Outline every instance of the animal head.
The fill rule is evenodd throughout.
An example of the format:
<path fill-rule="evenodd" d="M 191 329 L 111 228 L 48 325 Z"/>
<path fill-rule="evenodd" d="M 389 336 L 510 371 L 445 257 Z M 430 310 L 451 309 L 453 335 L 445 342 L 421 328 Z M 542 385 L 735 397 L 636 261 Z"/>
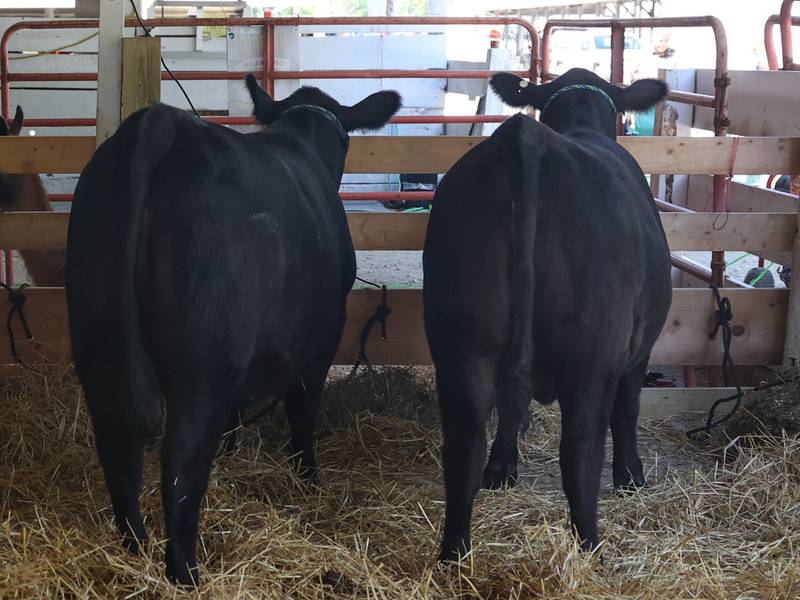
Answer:
<path fill-rule="evenodd" d="M 558 131 L 578 119 L 585 123 L 589 120 L 613 136 L 617 113 L 648 110 L 666 96 L 668 89 L 664 82 L 656 79 L 641 79 L 624 88 L 611 84 L 594 73 L 585 69 L 573 68 L 553 81 L 543 85 L 536 85 L 510 73 L 501 73 L 493 76 L 490 83 L 492 88 L 506 104 L 516 107 L 528 106 L 541 110 L 540 120 Z"/>
<path fill-rule="evenodd" d="M 0 211 L 4 211 L 12 208 L 18 199 L 18 188 L 11 176 L 0 172 Z M 22 109 L 18 105 L 13 122 L 9 125 L 4 118 L 0 115 L 0 136 L 17 136 L 21 130 L 24 119 L 24 115 Z"/>
<path fill-rule="evenodd" d="M 335 99 L 316 87 L 305 86 L 300 88 L 283 100 L 276 101 L 259 85 L 253 75 L 248 75 L 246 81 L 254 106 L 254 115 L 260 124 L 269 125 L 279 118 L 282 114 L 293 106 L 310 105 L 317 106 L 334 115 L 347 133 L 357 130 L 376 130 L 385 125 L 401 106 L 401 98 L 397 92 L 389 90 L 374 93 L 352 106 L 341 105 Z"/>

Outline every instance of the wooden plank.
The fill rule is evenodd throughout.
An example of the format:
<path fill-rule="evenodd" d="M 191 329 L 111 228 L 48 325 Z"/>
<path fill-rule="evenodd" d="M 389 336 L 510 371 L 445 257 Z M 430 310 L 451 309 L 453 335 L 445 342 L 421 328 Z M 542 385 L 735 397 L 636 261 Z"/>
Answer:
<path fill-rule="evenodd" d="M 790 250 L 794 240 L 796 225 L 796 216 L 792 214 L 746 213 L 731 213 L 718 215 L 714 213 L 661 213 L 661 218 L 671 250 L 732 250 L 759 251 L 783 251 Z"/>
<path fill-rule="evenodd" d="M 360 136 L 351 138 L 351 144 L 345 167 L 345 172 L 352 173 L 444 173 L 464 154 L 486 138 L 474 136 L 419 137 L 413 136 Z"/>
<path fill-rule="evenodd" d="M 154 37 L 124 38 L 122 49 L 123 54 L 122 81 L 122 120 L 138 110 L 160 101 L 161 95 L 161 39 Z"/>
<path fill-rule="evenodd" d="M 800 202 L 797 197 L 791 194 L 733 181 L 730 185 L 730 194 L 728 202 L 728 209 L 732 212 L 791 213 L 796 215 Z M 695 175 L 690 177 L 687 207 L 691 210 L 699 212 L 708 212 L 712 208 L 713 178 L 708 176 Z"/>
<path fill-rule="evenodd" d="M 732 353 L 736 365 L 772 365 L 781 363 L 784 344 L 788 296 L 787 289 L 727 289 L 723 292 L 731 301 L 734 315 Z M 709 341 L 708 334 L 713 327 L 715 306 L 710 289 L 675 289 L 672 306 L 665 328 L 654 349 L 651 360 L 653 364 L 674 365 L 720 364 L 722 357 L 721 336 Z M 431 364 L 423 327 L 422 294 L 420 289 L 391 289 L 387 299 L 392 312 L 387 321 L 387 339 L 381 339 L 378 327 L 372 329 L 367 351 L 373 364 Z M 41 354 L 47 356 L 65 356 L 69 351 L 66 305 L 63 288 L 31 288 L 28 292 L 25 314 L 39 348 L 26 340 L 17 318 L 12 321 L 19 349 L 26 360 L 33 361 Z M 358 354 L 359 339 L 364 324 L 373 314 L 381 299 L 381 290 L 359 289 L 352 292 L 348 301 L 348 320 L 339 352 L 336 358 L 336 364 L 352 364 Z M 4 328 L 0 334 L 0 363 L 11 361 L 7 334 Z"/>
<path fill-rule="evenodd" d="M 352 139 L 345 170 L 349 173 L 444 173 L 466 152 L 484 139 L 480 137 L 458 136 L 356 136 Z M 732 138 L 667 138 L 625 137 L 620 139 L 621 145 L 627 148 L 639 162 L 644 172 L 654 174 L 727 174 L 730 168 L 734 143 Z M 81 170 L 93 153 L 84 140 L 94 138 L 38 136 L 34 138 L 0 138 L 0 171 L 12 173 L 24 172 L 75 173 Z M 771 173 L 800 174 L 800 138 L 739 138 L 734 164 L 734 172 L 740 174 L 760 174 Z"/>
<path fill-rule="evenodd" d="M 759 137 L 747 138 L 738 138 L 738 147 L 734 156 L 734 138 L 669 138 L 625 137 L 618 140 L 636 159 L 645 173 L 656 174 L 729 174 L 732 161 L 734 174 L 767 174 L 771 173 L 794 174 L 800 172 L 800 138 Z"/>
<path fill-rule="evenodd" d="M 428 213 L 347 213 L 349 227 L 354 246 L 358 250 L 421 250 L 424 246 L 428 217 Z"/>
<path fill-rule="evenodd" d="M 706 413 L 711 406 L 716 400 L 730 396 L 736 393 L 736 388 L 696 388 L 642 388 L 640 399 L 640 416 L 646 418 L 662 419 L 684 414 L 695 414 Z"/>
<path fill-rule="evenodd" d="M 786 327 L 788 292 L 785 288 L 771 289 L 725 289 L 723 295 L 730 299 L 733 313 L 732 329 L 733 333 L 732 354 L 735 365 L 775 365 L 781 363 Z M 708 336 L 713 328 L 716 305 L 709 289 L 674 289 L 672 305 L 664 328 L 653 350 L 651 363 L 667 365 L 719 365 L 722 360 L 721 334 L 713 341 Z"/>
<path fill-rule="evenodd" d="M 796 214 L 730 213 L 726 216 L 707 213 L 660 213 L 671 250 L 722 250 L 773 251 L 782 254 L 791 251 L 794 241 L 796 225 Z M 354 245 L 357 250 L 421 250 L 424 245 L 428 217 L 428 213 L 348 213 L 347 217 Z M 0 249 L 64 249 L 66 245 L 69 214 L 48 212 L 13 212 L 0 215 Z"/>
<path fill-rule="evenodd" d="M 357 250 L 421 250 L 424 244 L 428 215 L 424 213 L 348 213 L 347 217 L 354 245 Z M 53 212 L 10 212 L 0 214 L 0 249 L 35 250 L 62 250 L 66 248 L 69 219 L 69 213 Z"/>
<path fill-rule="evenodd" d="M 483 138 L 457 136 L 432 138 L 370 136 L 353 139 L 346 166 L 346 172 L 391 173 L 403 172 L 424 173 L 443 173 L 463 154 Z M 625 137 L 619 139 L 620 144 L 631 152 L 646 173 L 672 174 L 726 174 L 730 171 L 734 144 L 733 138 L 673 138 Z M 734 174 L 760 174 L 776 172 L 790 174 L 800 172 L 800 138 L 740 138 L 734 161 Z"/>
<path fill-rule="evenodd" d="M 77 173 L 81 171 L 95 151 L 95 136 L 73 136 L 69 137 L 49 136 L 21 137 L 0 137 L 0 172 L 13 173 Z"/>
<path fill-rule="evenodd" d="M 66 248 L 69 219 L 69 213 L 46 212 L 9 212 L 0 214 L 0 249 L 35 250 L 62 250 Z"/>

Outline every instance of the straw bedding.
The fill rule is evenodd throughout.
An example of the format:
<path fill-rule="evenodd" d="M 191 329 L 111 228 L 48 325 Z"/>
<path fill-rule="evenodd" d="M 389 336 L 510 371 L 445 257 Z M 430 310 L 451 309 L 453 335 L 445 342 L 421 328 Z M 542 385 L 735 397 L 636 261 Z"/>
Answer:
<path fill-rule="evenodd" d="M 162 564 L 163 542 L 153 542 L 150 557 L 131 557 L 120 548 L 78 387 L 67 365 L 50 365 L 3 376 L 0 391 L 0 598 L 157 598 L 195 596 L 206 598 L 620 598 L 793 598 L 800 595 L 800 441 L 793 437 L 760 437 L 741 447 L 737 455 L 701 450 L 684 440 L 682 423 L 642 421 L 642 448 L 650 485 L 636 495 L 616 496 L 605 477 L 600 508 L 600 525 L 604 535 L 603 559 L 578 552 L 566 529 L 567 509 L 560 488 L 557 455 L 559 429 L 557 413 L 538 407 L 521 449 L 522 481 L 516 489 L 480 493 L 473 522 L 474 554 L 463 565 L 444 568 L 434 562 L 443 514 L 437 415 L 433 392 L 417 370 L 389 369 L 331 381 L 319 427 L 318 446 L 321 488 L 303 488 L 289 469 L 285 449 L 287 434 L 280 409 L 241 433 L 237 450 L 217 460 L 203 510 L 199 553 L 204 581 L 200 591 L 179 590 L 165 581 Z M 148 452 L 142 506 L 153 540 L 164 532 L 159 495 L 157 450 Z"/>

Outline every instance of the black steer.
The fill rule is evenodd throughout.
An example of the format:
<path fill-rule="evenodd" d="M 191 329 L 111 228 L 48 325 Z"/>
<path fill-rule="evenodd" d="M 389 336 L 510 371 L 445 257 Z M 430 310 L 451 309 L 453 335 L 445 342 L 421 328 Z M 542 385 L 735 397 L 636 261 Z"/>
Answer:
<path fill-rule="evenodd" d="M 282 101 L 275 101 L 248 76 L 255 116 L 267 129 L 247 135 L 197 119 L 175 108 L 159 104 L 133 114 L 97 151 L 81 175 L 72 205 L 66 282 L 74 363 L 85 393 L 117 525 L 129 550 L 138 550 L 147 538 L 138 503 L 144 446 L 160 431 L 163 399 L 167 429 L 161 447 L 162 497 L 166 521 L 166 568 L 169 579 L 185 584 L 197 584 L 196 545 L 200 502 L 206 490 L 210 469 L 222 436 L 246 398 L 284 395 L 293 448 L 304 476 L 314 478 L 313 427 L 325 378 L 339 343 L 345 320 L 345 301 L 355 277 L 355 256 L 343 208 L 338 192 L 351 130 L 381 128 L 401 105 L 396 92 L 381 91 L 348 108 L 315 88 L 301 88 Z"/>
<path fill-rule="evenodd" d="M 491 87 L 510 105 L 541 108 L 541 123 L 521 114 L 510 118 L 489 138 L 460 159 L 442 180 L 434 199 L 424 252 L 424 298 L 426 331 L 436 369 L 443 430 L 443 460 L 447 512 L 440 558 L 455 559 L 470 549 L 470 524 L 473 500 L 481 484 L 486 455 L 485 425 L 493 400 L 499 412 L 499 426 L 482 482 L 488 488 L 514 484 L 517 476 L 517 438 L 532 397 L 545 404 L 559 398 L 562 420 L 560 455 L 563 486 L 570 506 L 572 522 L 585 549 L 598 545 L 597 504 L 606 433 L 610 422 L 614 441 L 613 477 L 615 486 L 642 486 L 645 480 L 637 449 L 639 395 L 650 353 L 665 320 L 671 299 L 670 260 L 666 238 L 647 183 L 636 161 L 614 140 L 617 112 L 646 109 L 665 97 L 666 85 L 656 80 L 640 80 L 626 89 L 613 86 L 587 70 L 574 69 L 549 84 L 538 87 L 508 73 L 494 76 Z"/>

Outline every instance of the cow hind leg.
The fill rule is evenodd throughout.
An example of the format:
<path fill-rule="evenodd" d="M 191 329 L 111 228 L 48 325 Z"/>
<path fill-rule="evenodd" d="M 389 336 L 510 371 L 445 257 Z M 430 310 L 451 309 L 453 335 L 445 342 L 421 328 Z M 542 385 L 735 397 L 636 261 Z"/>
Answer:
<path fill-rule="evenodd" d="M 573 528 L 584 550 L 593 550 L 598 546 L 597 507 L 601 476 L 605 455 L 605 440 L 609 425 L 609 419 L 616 389 L 616 380 L 612 381 L 608 378 L 597 378 L 581 384 L 573 381 L 560 396 L 562 419 L 562 435 L 560 445 L 560 462 L 563 488 L 569 504 Z"/>
<path fill-rule="evenodd" d="M 171 386 L 171 392 L 168 397 L 166 433 L 162 445 L 162 499 L 165 513 L 167 540 L 166 553 L 166 571 L 168 579 L 182 585 L 195 586 L 199 584 L 196 550 L 200 505 L 207 488 L 211 467 L 218 450 L 234 399 L 230 391 L 234 386 L 213 385 L 200 381 L 187 380 L 180 384 Z"/>
<path fill-rule="evenodd" d="M 285 407 L 291 435 L 292 454 L 296 470 L 303 480 L 313 485 L 318 485 L 318 480 L 314 448 L 314 432 L 324 384 L 330 364 L 330 360 L 323 360 L 304 370 L 302 375 L 289 387 L 285 399 Z"/>
<path fill-rule="evenodd" d="M 134 427 L 130 419 L 125 418 L 121 407 L 124 403 L 119 390 L 115 390 L 118 380 L 108 368 L 96 371 L 84 379 L 85 396 L 95 435 L 95 444 L 113 507 L 116 525 L 122 537 L 124 548 L 133 553 L 144 552 L 148 539 L 140 512 L 139 495 L 141 484 L 144 448 L 151 438 Z"/>
<path fill-rule="evenodd" d="M 449 373 L 443 373 L 441 368 L 437 373 L 439 402 L 442 416 L 443 442 L 442 453 L 446 499 L 445 524 L 439 559 L 444 561 L 457 560 L 465 556 L 471 549 L 470 525 L 474 499 L 481 485 L 481 473 L 486 460 L 486 442 L 485 431 L 494 384 L 474 379 L 475 369 L 462 369 Z"/>
<path fill-rule="evenodd" d="M 133 553 L 144 553 L 149 539 L 141 515 L 139 503 L 139 493 L 141 485 L 144 449 L 146 440 L 122 424 L 114 423 L 109 419 L 105 419 L 93 412 L 92 419 L 94 424 L 96 449 L 103 469 L 107 486 L 112 502 L 117 527 L 122 537 L 123 548 Z"/>
<path fill-rule="evenodd" d="M 611 425 L 613 441 L 613 482 L 615 488 L 623 490 L 632 490 L 646 484 L 641 460 L 638 453 L 637 428 L 641 387 L 645 377 L 648 361 L 644 361 L 623 375 L 620 379 L 611 416 Z"/>
<path fill-rule="evenodd" d="M 516 485 L 518 477 L 517 465 L 518 461 L 518 438 L 524 416 L 522 408 L 523 404 L 514 398 L 504 402 L 498 403 L 498 424 L 497 433 L 491 449 L 489 459 L 483 474 L 483 487 L 487 489 L 497 489 L 505 486 L 512 487 Z"/>

